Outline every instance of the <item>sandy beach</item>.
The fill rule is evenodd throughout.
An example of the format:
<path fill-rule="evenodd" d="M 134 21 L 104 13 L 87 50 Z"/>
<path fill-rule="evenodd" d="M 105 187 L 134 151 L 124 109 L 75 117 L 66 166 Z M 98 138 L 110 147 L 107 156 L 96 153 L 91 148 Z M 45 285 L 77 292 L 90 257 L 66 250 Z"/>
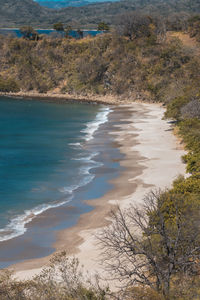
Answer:
<path fill-rule="evenodd" d="M 97 272 L 102 273 L 103 271 L 98 259 L 100 254 L 96 242 L 95 236 L 102 227 L 109 224 L 108 217 L 110 209 L 118 205 L 123 208 L 127 207 L 130 203 L 137 204 L 142 204 L 144 196 L 151 190 L 157 188 L 166 188 L 170 187 L 174 179 L 180 174 L 185 174 L 185 166 L 181 160 L 181 156 L 185 153 L 182 146 L 178 140 L 173 134 L 173 129 L 172 125 L 169 121 L 163 120 L 164 108 L 158 104 L 134 103 L 130 105 L 122 105 L 114 107 L 116 119 L 118 115 L 123 117 L 126 122 L 115 126 L 116 130 L 113 134 L 120 150 L 125 156 L 120 162 L 123 170 L 118 178 L 112 180 L 114 188 L 103 196 L 102 198 L 88 201 L 86 202 L 94 206 L 94 210 L 81 216 L 76 226 L 59 232 L 58 231 L 56 243 L 53 245 L 57 251 L 66 250 L 71 255 L 76 255 L 85 268 L 91 275 Z M 42 267 L 48 264 L 50 256 L 43 258 L 25 261 L 12 267 L 16 273 L 16 277 L 20 279 L 30 278 L 34 275 L 40 272 Z"/>

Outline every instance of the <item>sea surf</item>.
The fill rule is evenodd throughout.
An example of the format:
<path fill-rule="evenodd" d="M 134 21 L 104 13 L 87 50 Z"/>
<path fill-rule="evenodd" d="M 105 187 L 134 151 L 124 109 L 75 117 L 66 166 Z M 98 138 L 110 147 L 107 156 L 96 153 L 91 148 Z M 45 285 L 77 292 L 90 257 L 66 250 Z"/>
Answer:
<path fill-rule="evenodd" d="M 24 258 L 30 258 L 47 255 L 54 250 L 50 247 L 55 238 L 54 232 L 75 225 L 80 215 L 93 209 L 82 201 L 100 197 L 112 187 L 108 182 L 112 177 L 117 176 L 120 164 L 116 162 L 120 156 L 119 150 L 112 145 L 112 139 L 107 132 L 103 132 L 103 128 L 107 126 L 108 120 L 112 112 L 112 108 L 101 105 L 74 103 L 65 104 L 44 102 L 35 100 L 17 100 L 1 97 L 0 102 L 0 209 L 0 267 L 4 267 L 14 262 L 22 261 L 22 253 L 30 241 L 36 249 L 40 249 L 40 255 L 38 250 L 29 255 L 27 250 Z M 46 211 L 62 207 L 68 212 L 54 225 L 50 224 L 49 229 L 29 226 L 35 219 Z M 105 168 L 110 171 L 106 173 L 96 171 Z M 73 207 L 76 213 L 69 213 Z"/>
<path fill-rule="evenodd" d="M 23 234 L 26 230 L 25 225 L 38 215 L 47 209 L 60 206 L 72 200 L 74 191 L 80 187 L 88 184 L 94 179 L 94 175 L 90 174 L 90 170 L 102 164 L 92 160 L 98 153 L 90 153 L 89 149 L 86 149 L 86 142 L 90 141 L 101 124 L 106 123 L 110 109 L 106 107 L 99 107 L 80 104 L 57 105 L 32 101 L 16 101 L 1 98 L 0 103 L 0 121 L 1 139 L 0 143 L 1 147 L 0 151 L 1 179 L 0 177 L 2 195 L 1 200 L 0 241 L 4 241 Z M 38 195 L 41 203 L 36 206 Z M 36 178 L 37 174 L 41 174 L 40 179 Z M 38 163 L 44 159 L 45 163 Z M 63 181 L 63 186 L 59 183 Z M 54 151 L 50 150 L 53 146 Z M 26 207 L 25 211 L 22 207 Z"/>

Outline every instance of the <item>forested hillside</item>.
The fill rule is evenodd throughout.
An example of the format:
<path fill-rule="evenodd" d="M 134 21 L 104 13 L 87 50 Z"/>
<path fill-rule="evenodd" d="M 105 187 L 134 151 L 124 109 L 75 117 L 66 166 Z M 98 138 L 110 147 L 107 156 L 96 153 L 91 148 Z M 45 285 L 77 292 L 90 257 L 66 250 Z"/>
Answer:
<path fill-rule="evenodd" d="M 74 27 L 91 28 L 96 28 L 98 23 L 102 21 L 112 25 L 125 13 L 136 11 L 149 14 L 155 14 L 177 19 L 176 13 L 182 13 L 182 18 L 190 14 L 195 14 L 200 12 L 200 4 L 198 0 L 182 0 L 184 1 L 176 0 L 148 0 L 150 1 L 142 0 L 125 0 L 117 2 L 96 3 L 80 7 L 69 7 L 58 10 L 54 10 L 39 6 L 40 5 L 32 0 L 0 0 L 0 27 L 17 27 L 25 24 L 37 27 L 52 27 L 52 24 L 59 22 L 66 24 L 70 24 Z"/>
<path fill-rule="evenodd" d="M 0 26 L 3 27 L 13 27 L 23 25 L 24 23 L 31 24 L 35 24 L 35 20 L 42 23 L 47 13 L 48 16 L 48 10 L 44 8 L 43 8 L 37 3 L 31 0 L 16 0 L 18 1 L 12 0 L 1 0 L 0 3 Z"/>
<path fill-rule="evenodd" d="M 195 92 L 199 87 L 199 69 L 200 64 L 199 57 L 194 55 L 194 49 L 182 44 L 180 40 L 171 33 L 166 31 L 166 26 L 160 18 L 143 15 L 128 14 L 120 20 L 113 33 L 106 33 L 95 38 L 90 37 L 77 40 L 69 38 L 54 38 L 42 37 L 37 41 L 21 38 L 0 37 L 0 62 L 1 66 L 0 75 L 5 82 L 14 81 L 17 89 L 24 91 L 34 90 L 42 93 L 56 90 L 61 93 L 82 94 L 86 95 L 90 93 L 117 95 L 121 97 L 137 98 L 141 97 L 167 103 L 176 96 L 183 96 L 186 87 Z M 193 34 L 194 26 L 190 29 Z M 189 20 L 188 25 L 193 21 Z"/>

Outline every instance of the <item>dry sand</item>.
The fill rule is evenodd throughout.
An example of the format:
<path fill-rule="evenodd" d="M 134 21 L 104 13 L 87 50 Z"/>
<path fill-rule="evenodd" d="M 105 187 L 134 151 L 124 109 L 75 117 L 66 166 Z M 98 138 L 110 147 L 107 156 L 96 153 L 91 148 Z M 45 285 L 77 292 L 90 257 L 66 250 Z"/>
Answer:
<path fill-rule="evenodd" d="M 102 273 L 102 266 L 98 263 L 99 251 L 96 242 L 95 236 L 102 227 L 108 224 L 107 216 L 112 206 L 118 204 L 123 208 L 128 206 L 131 203 L 138 204 L 143 203 L 144 196 L 152 189 L 170 187 L 174 179 L 180 174 L 185 174 L 185 167 L 181 160 L 181 156 L 185 153 L 178 140 L 173 134 L 173 129 L 170 123 L 162 119 L 164 112 L 164 108 L 157 104 L 133 103 L 132 105 L 116 107 L 116 110 L 128 110 L 128 124 L 117 125 L 115 135 L 116 139 L 120 146 L 120 151 L 125 154 L 125 158 L 120 163 L 125 169 L 118 178 L 113 180 L 114 188 L 100 199 L 89 201 L 95 208 L 92 212 L 82 215 L 77 225 L 72 228 L 59 232 L 55 246 L 58 251 L 65 249 L 71 254 L 76 254 L 80 261 L 91 274 L 98 272 Z M 39 273 L 42 266 L 48 263 L 49 257 L 40 259 L 30 260 L 14 266 L 17 278 L 21 279 L 30 278 L 34 275 Z"/>

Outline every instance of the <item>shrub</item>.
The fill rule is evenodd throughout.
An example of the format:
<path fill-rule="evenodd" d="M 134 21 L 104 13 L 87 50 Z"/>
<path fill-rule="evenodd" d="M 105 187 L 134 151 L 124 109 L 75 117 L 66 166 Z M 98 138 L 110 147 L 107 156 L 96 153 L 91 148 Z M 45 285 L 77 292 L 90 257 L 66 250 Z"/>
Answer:
<path fill-rule="evenodd" d="M 185 118 L 196 118 L 200 119 L 200 101 L 196 99 L 194 99 L 181 108 L 181 115 Z"/>
<path fill-rule="evenodd" d="M 197 173 L 185 179 L 183 176 L 179 176 L 174 182 L 172 191 L 175 193 L 180 194 L 195 194 L 200 195 L 200 173 Z"/>
<path fill-rule="evenodd" d="M 6 79 L 0 78 L 0 92 L 17 92 L 19 91 L 19 87 L 15 80 L 11 79 Z"/>
<path fill-rule="evenodd" d="M 179 97 L 175 98 L 168 104 L 167 109 L 165 115 L 166 118 L 171 118 L 176 120 L 180 118 L 181 114 L 181 108 L 188 103 L 189 100 L 186 97 L 182 96 L 184 97 Z"/>
<path fill-rule="evenodd" d="M 0 275 L 0 299 L 3 300 L 74 300 L 80 299 L 89 300 L 106 300 L 106 291 L 100 288 L 99 284 L 92 284 L 88 276 L 82 273 L 82 268 L 76 258 L 68 258 L 65 251 L 57 254 L 51 259 L 49 267 L 44 268 L 40 275 L 36 276 L 33 280 L 22 281 L 18 281 L 12 277 L 12 273 L 8 271 L 2 271 Z"/>
<path fill-rule="evenodd" d="M 142 207 L 131 206 L 124 211 L 119 208 L 111 214 L 111 225 L 103 229 L 101 234 L 97 236 L 102 250 L 101 257 L 106 269 L 117 279 L 123 282 L 128 287 L 139 284 L 153 289 L 162 295 L 165 299 L 169 299 L 171 284 L 174 278 L 183 274 L 198 275 L 199 267 L 200 249 L 199 245 L 200 239 L 199 221 L 200 197 L 199 195 L 191 201 L 189 197 L 181 193 L 177 194 L 170 191 L 160 191 L 154 192 L 152 191 L 146 196 Z"/>

